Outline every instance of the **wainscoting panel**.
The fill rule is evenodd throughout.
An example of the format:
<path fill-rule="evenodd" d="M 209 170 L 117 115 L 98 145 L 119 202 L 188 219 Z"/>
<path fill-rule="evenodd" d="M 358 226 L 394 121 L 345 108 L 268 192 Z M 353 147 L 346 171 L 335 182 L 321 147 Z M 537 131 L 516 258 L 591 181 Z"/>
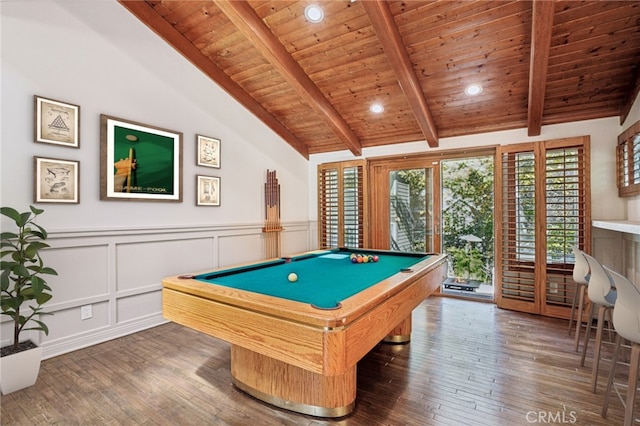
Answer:
<path fill-rule="evenodd" d="M 161 310 L 162 297 L 161 290 L 159 289 L 152 292 L 140 294 L 133 296 L 118 298 L 116 304 L 116 324 L 122 324 L 137 320 L 144 317 L 162 316 L 162 308 Z"/>
<path fill-rule="evenodd" d="M 214 236 L 206 238 L 192 238 L 180 240 L 148 241 L 131 243 L 117 244 L 116 249 L 117 276 L 116 281 L 116 290 L 120 293 L 154 285 L 160 288 L 162 278 L 171 275 L 208 269 L 214 266 Z"/>
<path fill-rule="evenodd" d="M 281 240 L 281 253 L 283 256 L 295 254 L 311 250 L 318 245 L 314 246 L 309 243 L 309 229 L 291 229 L 283 233 Z"/>
<path fill-rule="evenodd" d="M 261 223 L 236 225 L 82 230 L 78 231 L 49 231 L 48 241 L 51 246 L 44 254 L 46 263 L 58 271 L 59 275 L 47 278 L 55 296 L 45 309 L 55 315 L 42 317 L 51 331 L 47 337 L 41 332 L 27 332 L 24 336 L 42 346 L 44 359 L 93 345 L 165 323 L 161 310 L 161 280 L 166 276 L 205 270 L 264 259 L 265 249 Z M 310 244 L 309 222 L 283 222 L 282 242 L 289 252 L 303 252 L 314 248 Z M 8 344 L 12 337 L 11 323 L 3 317 L 0 321 L 0 345 Z"/>
<path fill-rule="evenodd" d="M 58 276 L 44 276 L 47 282 L 53 290 L 53 298 L 46 307 L 50 309 L 63 309 L 70 306 L 76 306 L 78 301 L 97 296 L 105 296 L 109 294 L 108 271 L 108 244 L 100 245 L 53 248 L 43 253 L 45 264 L 52 267 L 58 272 Z"/>
<path fill-rule="evenodd" d="M 106 329 L 110 326 L 109 303 L 106 299 L 104 302 L 91 303 L 92 315 L 91 319 L 81 320 L 81 306 L 55 311 L 53 315 L 42 319 L 48 324 L 50 332 L 45 341 L 41 342 L 41 346 L 51 346 L 64 345 L 65 340 L 90 335 L 94 330 Z"/>
<path fill-rule="evenodd" d="M 255 232 L 243 235 L 223 236 L 219 238 L 218 265 L 222 267 L 256 261 L 265 258 L 265 250 L 263 236 L 261 230 L 255 230 Z"/>

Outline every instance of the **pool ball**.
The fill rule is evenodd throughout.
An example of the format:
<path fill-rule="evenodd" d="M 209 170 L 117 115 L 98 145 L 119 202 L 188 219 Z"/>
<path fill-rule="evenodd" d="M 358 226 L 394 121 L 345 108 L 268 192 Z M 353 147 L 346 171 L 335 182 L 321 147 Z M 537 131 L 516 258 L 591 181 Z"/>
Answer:
<path fill-rule="evenodd" d="M 377 255 L 374 255 L 373 257 L 373 261 L 376 262 L 378 262 L 379 258 Z"/>
<path fill-rule="evenodd" d="M 288 280 L 291 282 L 296 282 L 298 279 L 298 277 L 296 273 L 290 273 L 288 276 Z"/>
<path fill-rule="evenodd" d="M 355 256 L 351 258 L 351 262 L 353 263 L 357 263 L 357 259 Z"/>
<path fill-rule="evenodd" d="M 365 256 L 362 257 L 363 264 L 364 263 L 368 263 L 369 261 L 369 257 L 365 255 Z"/>

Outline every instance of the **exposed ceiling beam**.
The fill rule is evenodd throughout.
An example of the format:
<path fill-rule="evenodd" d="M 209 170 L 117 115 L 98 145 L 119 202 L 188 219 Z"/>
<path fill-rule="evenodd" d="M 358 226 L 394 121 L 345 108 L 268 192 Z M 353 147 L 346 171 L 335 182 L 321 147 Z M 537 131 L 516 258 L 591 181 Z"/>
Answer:
<path fill-rule="evenodd" d="M 321 115 L 333 129 L 335 133 L 352 153 L 357 156 L 361 155 L 362 151 L 361 143 L 358 137 L 321 91 L 279 41 L 256 13 L 248 2 L 242 1 L 214 0 L 216 4 L 227 17 L 247 38 L 267 61 L 271 63 L 309 106 Z"/>
<path fill-rule="evenodd" d="M 308 160 L 309 156 L 308 147 L 288 130 L 285 126 L 243 90 L 220 69 L 213 64 L 210 59 L 204 55 L 186 38 L 155 11 L 147 2 L 136 0 L 118 0 L 121 4 L 186 58 L 227 92 L 231 96 L 244 106 L 303 156 Z"/>
<path fill-rule="evenodd" d="M 540 135 L 543 115 L 548 66 L 551 37 L 552 33 L 555 2 L 543 0 L 537 0 L 533 2 L 532 18 L 531 48 L 529 78 L 528 109 L 528 136 L 534 136 Z"/>
<path fill-rule="evenodd" d="M 632 76 L 626 98 L 622 102 L 620 118 L 620 124 L 622 125 L 626 120 L 636 98 L 640 92 L 640 64 L 637 64 L 635 70 Z"/>
<path fill-rule="evenodd" d="M 364 8 L 391 64 L 401 88 L 407 99 L 417 121 L 430 147 L 439 147 L 437 128 L 418 79 L 413 68 L 410 58 L 387 2 L 378 0 L 379 1 L 364 1 L 360 2 Z"/>

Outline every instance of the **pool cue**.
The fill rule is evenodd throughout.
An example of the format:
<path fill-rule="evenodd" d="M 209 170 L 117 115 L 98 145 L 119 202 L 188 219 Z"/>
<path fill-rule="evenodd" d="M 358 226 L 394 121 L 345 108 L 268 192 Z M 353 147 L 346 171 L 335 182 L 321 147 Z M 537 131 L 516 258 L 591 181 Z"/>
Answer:
<path fill-rule="evenodd" d="M 280 186 L 277 181 L 276 172 L 267 170 L 267 179 L 264 186 L 265 196 L 265 225 L 263 229 L 266 241 L 266 253 L 268 258 L 280 257 L 280 231 L 283 229 L 280 225 Z"/>
<path fill-rule="evenodd" d="M 129 193 L 131 192 L 131 183 L 132 175 L 133 155 L 133 148 L 129 148 L 129 160 L 127 178 L 127 188 L 126 192 Z"/>

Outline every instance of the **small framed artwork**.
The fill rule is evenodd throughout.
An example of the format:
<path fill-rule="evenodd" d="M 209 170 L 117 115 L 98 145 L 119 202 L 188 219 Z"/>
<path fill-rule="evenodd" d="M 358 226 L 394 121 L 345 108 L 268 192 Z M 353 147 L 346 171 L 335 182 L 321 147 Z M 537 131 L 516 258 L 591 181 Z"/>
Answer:
<path fill-rule="evenodd" d="M 196 204 L 199 206 L 220 206 L 220 179 L 219 177 L 196 175 L 197 183 L 197 197 Z"/>
<path fill-rule="evenodd" d="M 38 157 L 34 157 L 34 201 L 37 203 L 79 203 L 79 162 L 77 161 Z"/>
<path fill-rule="evenodd" d="M 100 160 L 101 176 L 101 200 L 156 201 L 182 202 L 182 149 L 183 133 L 113 117 L 102 114 L 101 119 L 101 138 Z"/>
<path fill-rule="evenodd" d="M 55 144 L 68 147 L 79 148 L 80 142 L 80 106 L 50 99 L 34 95 L 35 109 L 35 142 L 44 143 Z"/>
<path fill-rule="evenodd" d="M 221 142 L 219 139 L 212 138 L 200 135 L 197 135 L 197 152 L 198 156 L 196 165 L 216 168 L 220 168 L 221 152 L 220 154 Z"/>

